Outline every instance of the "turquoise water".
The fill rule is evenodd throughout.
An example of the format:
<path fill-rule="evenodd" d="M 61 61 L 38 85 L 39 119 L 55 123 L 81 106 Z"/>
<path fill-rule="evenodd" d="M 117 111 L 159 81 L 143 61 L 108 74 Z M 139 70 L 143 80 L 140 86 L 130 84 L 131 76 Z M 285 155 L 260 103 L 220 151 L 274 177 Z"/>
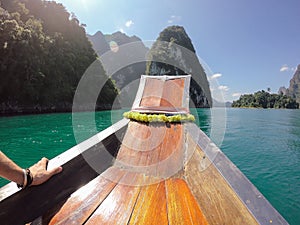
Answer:
<path fill-rule="evenodd" d="M 225 133 L 224 140 L 220 146 L 222 150 L 241 170 L 265 196 L 271 203 L 287 220 L 291 224 L 300 225 L 300 110 L 276 110 L 254 109 L 227 109 L 226 114 L 227 127 Z M 53 114 L 7 117 L 0 118 L 0 149 L 22 167 L 27 167 L 33 164 L 44 156 L 51 158 L 77 144 L 73 133 L 72 118 L 72 114 L 68 113 L 61 114 Z M 122 118 L 123 109 L 116 111 L 104 111 L 95 113 L 95 123 L 89 120 L 91 114 L 87 113 L 76 114 L 80 116 L 80 122 L 73 125 L 78 132 L 77 141 L 81 141 L 106 128 L 115 122 Z M 208 109 L 198 109 L 199 120 L 200 128 L 209 135 L 211 131 L 211 111 Z M 0 177 L 0 187 L 8 182 Z"/>
<path fill-rule="evenodd" d="M 283 216 L 287 219 L 290 224 L 300 225 L 300 110 L 283 110 L 261 109 L 231 109 L 227 111 L 227 127 L 225 137 L 221 149 L 241 170 Z"/>

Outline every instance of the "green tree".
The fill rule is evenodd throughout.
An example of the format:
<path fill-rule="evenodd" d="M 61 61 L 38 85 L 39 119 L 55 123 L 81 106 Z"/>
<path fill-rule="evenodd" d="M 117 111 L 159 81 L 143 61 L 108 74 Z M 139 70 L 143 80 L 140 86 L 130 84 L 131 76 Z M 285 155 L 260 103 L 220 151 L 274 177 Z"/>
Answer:
<path fill-rule="evenodd" d="M 262 90 L 257 92 L 253 94 L 249 94 L 243 95 L 237 100 L 233 102 L 232 107 L 244 107 L 265 108 L 284 108 L 295 109 L 299 108 L 299 104 L 296 101 L 296 100 L 288 96 L 281 94 L 280 95 L 276 94 L 271 94 Z"/>
<path fill-rule="evenodd" d="M 60 111 L 71 110 L 71 106 L 77 85 L 82 76 L 91 63 L 96 60 L 96 54 L 87 38 L 84 27 L 80 25 L 75 15 L 71 16 L 66 10 L 64 6 L 53 1 L 31 0 L 1 0 L 0 15 L 0 102 L 1 107 L 0 111 L 24 111 L 28 110 L 32 112 L 39 111 Z M 109 93 L 110 101 L 99 99 L 98 105 L 102 104 L 106 106 L 111 105 L 118 94 L 118 91 L 110 79 L 108 79 L 102 66 L 100 73 L 107 79 L 107 84 L 104 88 Z"/>

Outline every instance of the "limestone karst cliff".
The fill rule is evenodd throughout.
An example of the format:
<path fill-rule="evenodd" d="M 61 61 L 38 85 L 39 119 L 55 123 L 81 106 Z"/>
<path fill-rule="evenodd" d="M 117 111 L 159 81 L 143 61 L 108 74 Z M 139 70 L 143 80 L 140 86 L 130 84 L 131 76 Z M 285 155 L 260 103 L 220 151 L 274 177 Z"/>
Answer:
<path fill-rule="evenodd" d="M 170 26 L 162 31 L 150 50 L 149 55 L 149 60 L 147 64 L 146 74 L 153 75 L 164 75 L 162 74 L 174 75 L 191 74 L 192 78 L 190 88 L 191 107 L 212 107 L 212 100 L 209 85 L 206 74 L 195 53 L 195 50 L 191 40 L 182 26 Z"/>

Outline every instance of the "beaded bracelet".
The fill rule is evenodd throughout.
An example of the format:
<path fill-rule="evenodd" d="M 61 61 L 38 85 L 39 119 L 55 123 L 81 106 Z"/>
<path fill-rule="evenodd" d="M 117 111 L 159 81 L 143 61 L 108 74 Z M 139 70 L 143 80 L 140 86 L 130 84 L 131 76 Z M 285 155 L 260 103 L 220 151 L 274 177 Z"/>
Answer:
<path fill-rule="evenodd" d="M 24 179 L 24 181 L 22 185 L 21 184 L 17 184 L 18 188 L 22 188 L 23 189 L 30 186 L 31 185 L 33 181 L 33 177 L 30 170 L 27 168 L 28 169 L 23 169 Z"/>

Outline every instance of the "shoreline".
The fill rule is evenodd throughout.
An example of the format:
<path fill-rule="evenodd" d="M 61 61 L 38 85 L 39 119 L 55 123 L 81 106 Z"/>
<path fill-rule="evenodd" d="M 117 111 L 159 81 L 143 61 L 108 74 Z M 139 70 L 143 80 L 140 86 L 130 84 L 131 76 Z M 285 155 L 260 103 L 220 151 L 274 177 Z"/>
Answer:
<path fill-rule="evenodd" d="M 50 108 L 42 108 L 44 109 L 33 107 L 20 107 L 13 109 L 9 109 L 9 110 L 1 108 L 0 109 L 0 118 L 3 117 L 11 117 L 18 116 L 35 115 L 50 114 L 59 113 L 83 112 L 101 111 L 114 110 L 123 109 L 120 106 L 116 107 L 109 105 L 105 105 L 101 106 L 97 106 L 96 109 L 92 107 L 83 107 L 79 109 L 75 109 L 75 111 L 72 107 L 64 108 L 58 108 L 54 107 Z"/>
<path fill-rule="evenodd" d="M 267 109 L 282 110 L 286 109 L 291 110 L 296 110 L 300 109 L 300 108 L 270 108 L 256 107 L 248 107 L 242 106 L 244 107 L 229 107 L 232 108 L 249 109 Z"/>

